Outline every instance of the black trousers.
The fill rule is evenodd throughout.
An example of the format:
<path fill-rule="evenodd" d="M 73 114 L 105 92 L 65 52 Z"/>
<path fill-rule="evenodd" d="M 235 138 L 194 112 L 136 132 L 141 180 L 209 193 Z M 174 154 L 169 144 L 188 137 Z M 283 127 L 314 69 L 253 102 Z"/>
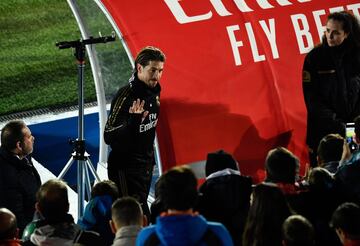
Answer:
<path fill-rule="evenodd" d="M 147 198 L 149 194 L 152 179 L 153 169 L 153 163 L 143 165 L 143 164 L 140 165 L 136 163 L 125 163 L 127 164 L 122 166 L 120 162 L 115 162 L 112 159 L 110 154 L 108 162 L 108 175 L 109 179 L 116 183 L 119 190 L 120 197 L 127 196 L 131 196 L 138 200 L 142 207 L 144 215 L 150 218 L 150 212 L 147 201 Z"/>

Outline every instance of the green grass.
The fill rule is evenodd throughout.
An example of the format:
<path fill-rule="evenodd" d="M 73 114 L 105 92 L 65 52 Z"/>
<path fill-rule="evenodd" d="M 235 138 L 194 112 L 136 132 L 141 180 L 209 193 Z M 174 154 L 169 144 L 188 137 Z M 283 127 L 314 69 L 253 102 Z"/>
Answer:
<path fill-rule="evenodd" d="M 58 107 L 70 105 L 76 105 L 78 100 L 77 83 L 78 78 L 76 60 L 72 49 L 59 50 L 55 45 L 56 42 L 80 39 L 80 33 L 74 17 L 66 1 L 62 0 L 0 0 L 0 7 L 0 79 L 0 115 L 48 107 Z M 85 96 L 85 101 L 96 101 L 96 94 L 89 62 L 85 67 L 85 80 L 84 84 Z"/>

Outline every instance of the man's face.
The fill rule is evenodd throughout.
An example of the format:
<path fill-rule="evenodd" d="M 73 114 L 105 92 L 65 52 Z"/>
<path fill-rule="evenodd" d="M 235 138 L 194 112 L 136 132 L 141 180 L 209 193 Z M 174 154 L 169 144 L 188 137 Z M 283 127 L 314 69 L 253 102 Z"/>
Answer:
<path fill-rule="evenodd" d="M 150 61 L 148 65 L 144 67 L 139 64 L 137 64 L 137 66 L 138 78 L 142 81 L 148 86 L 152 88 L 154 88 L 159 82 L 162 75 L 163 70 L 164 62 L 158 61 Z"/>
<path fill-rule="evenodd" d="M 325 37 L 326 35 L 327 42 L 330 47 L 338 46 L 339 45 L 347 38 L 348 34 L 344 32 L 342 25 L 342 23 L 338 21 L 330 19 L 327 23 L 326 26 Z"/>
<path fill-rule="evenodd" d="M 22 129 L 24 136 L 23 140 L 20 144 L 21 148 L 21 154 L 22 156 L 26 156 L 32 153 L 33 152 L 33 148 L 34 140 L 35 139 L 32 135 L 30 129 L 27 127 L 26 127 Z"/>

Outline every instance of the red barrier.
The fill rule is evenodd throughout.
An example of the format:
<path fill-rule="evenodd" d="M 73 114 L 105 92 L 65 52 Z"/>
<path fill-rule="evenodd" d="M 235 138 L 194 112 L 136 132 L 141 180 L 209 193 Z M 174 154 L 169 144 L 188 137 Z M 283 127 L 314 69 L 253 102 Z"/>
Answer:
<path fill-rule="evenodd" d="M 143 46 L 153 45 L 161 48 L 168 57 L 161 83 L 162 87 L 161 110 L 158 133 L 162 162 L 166 169 L 172 166 L 204 160 L 208 152 L 222 148 L 233 154 L 239 162 L 243 173 L 254 175 L 260 173 L 268 150 L 279 145 L 287 147 L 302 160 L 303 165 L 307 160 L 307 149 L 305 143 L 306 121 L 306 111 L 303 99 L 301 80 L 301 73 L 304 56 L 320 39 L 324 29 L 326 16 L 331 12 L 345 9 L 351 11 L 359 17 L 360 3 L 356 0 L 256 0 L 167 0 L 155 1 L 133 0 L 129 1 L 101 0 L 112 16 L 134 56 Z"/>

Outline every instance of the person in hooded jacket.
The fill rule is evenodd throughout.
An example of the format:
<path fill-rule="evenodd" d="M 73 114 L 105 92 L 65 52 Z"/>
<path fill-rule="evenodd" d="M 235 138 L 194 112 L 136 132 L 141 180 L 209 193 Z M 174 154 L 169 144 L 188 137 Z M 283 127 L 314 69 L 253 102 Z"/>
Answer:
<path fill-rule="evenodd" d="M 148 245 L 166 245 L 170 246 L 183 245 L 217 245 L 230 246 L 234 244 L 228 231 L 222 224 L 214 222 L 208 222 L 205 218 L 194 211 L 194 207 L 198 198 L 197 185 L 197 180 L 193 172 L 186 166 L 172 168 L 161 176 L 157 184 L 158 194 L 163 204 L 166 211 L 162 213 L 157 217 L 156 224 L 145 228 L 141 230 L 136 242 L 137 246 Z"/>
<path fill-rule="evenodd" d="M 250 204 L 250 197 L 252 190 L 252 177 L 241 175 L 238 164 L 232 155 L 222 150 L 219 150 L 208 154 L 205 166 L 206 180 L 199 188 L 200 195 L 198 204 L 196 208 L 199 213 L 204 216 L 207 220 L 212 221 L 220 222 L 229 230 L 235 245 L 241 245 L 242 236 Z"/>

